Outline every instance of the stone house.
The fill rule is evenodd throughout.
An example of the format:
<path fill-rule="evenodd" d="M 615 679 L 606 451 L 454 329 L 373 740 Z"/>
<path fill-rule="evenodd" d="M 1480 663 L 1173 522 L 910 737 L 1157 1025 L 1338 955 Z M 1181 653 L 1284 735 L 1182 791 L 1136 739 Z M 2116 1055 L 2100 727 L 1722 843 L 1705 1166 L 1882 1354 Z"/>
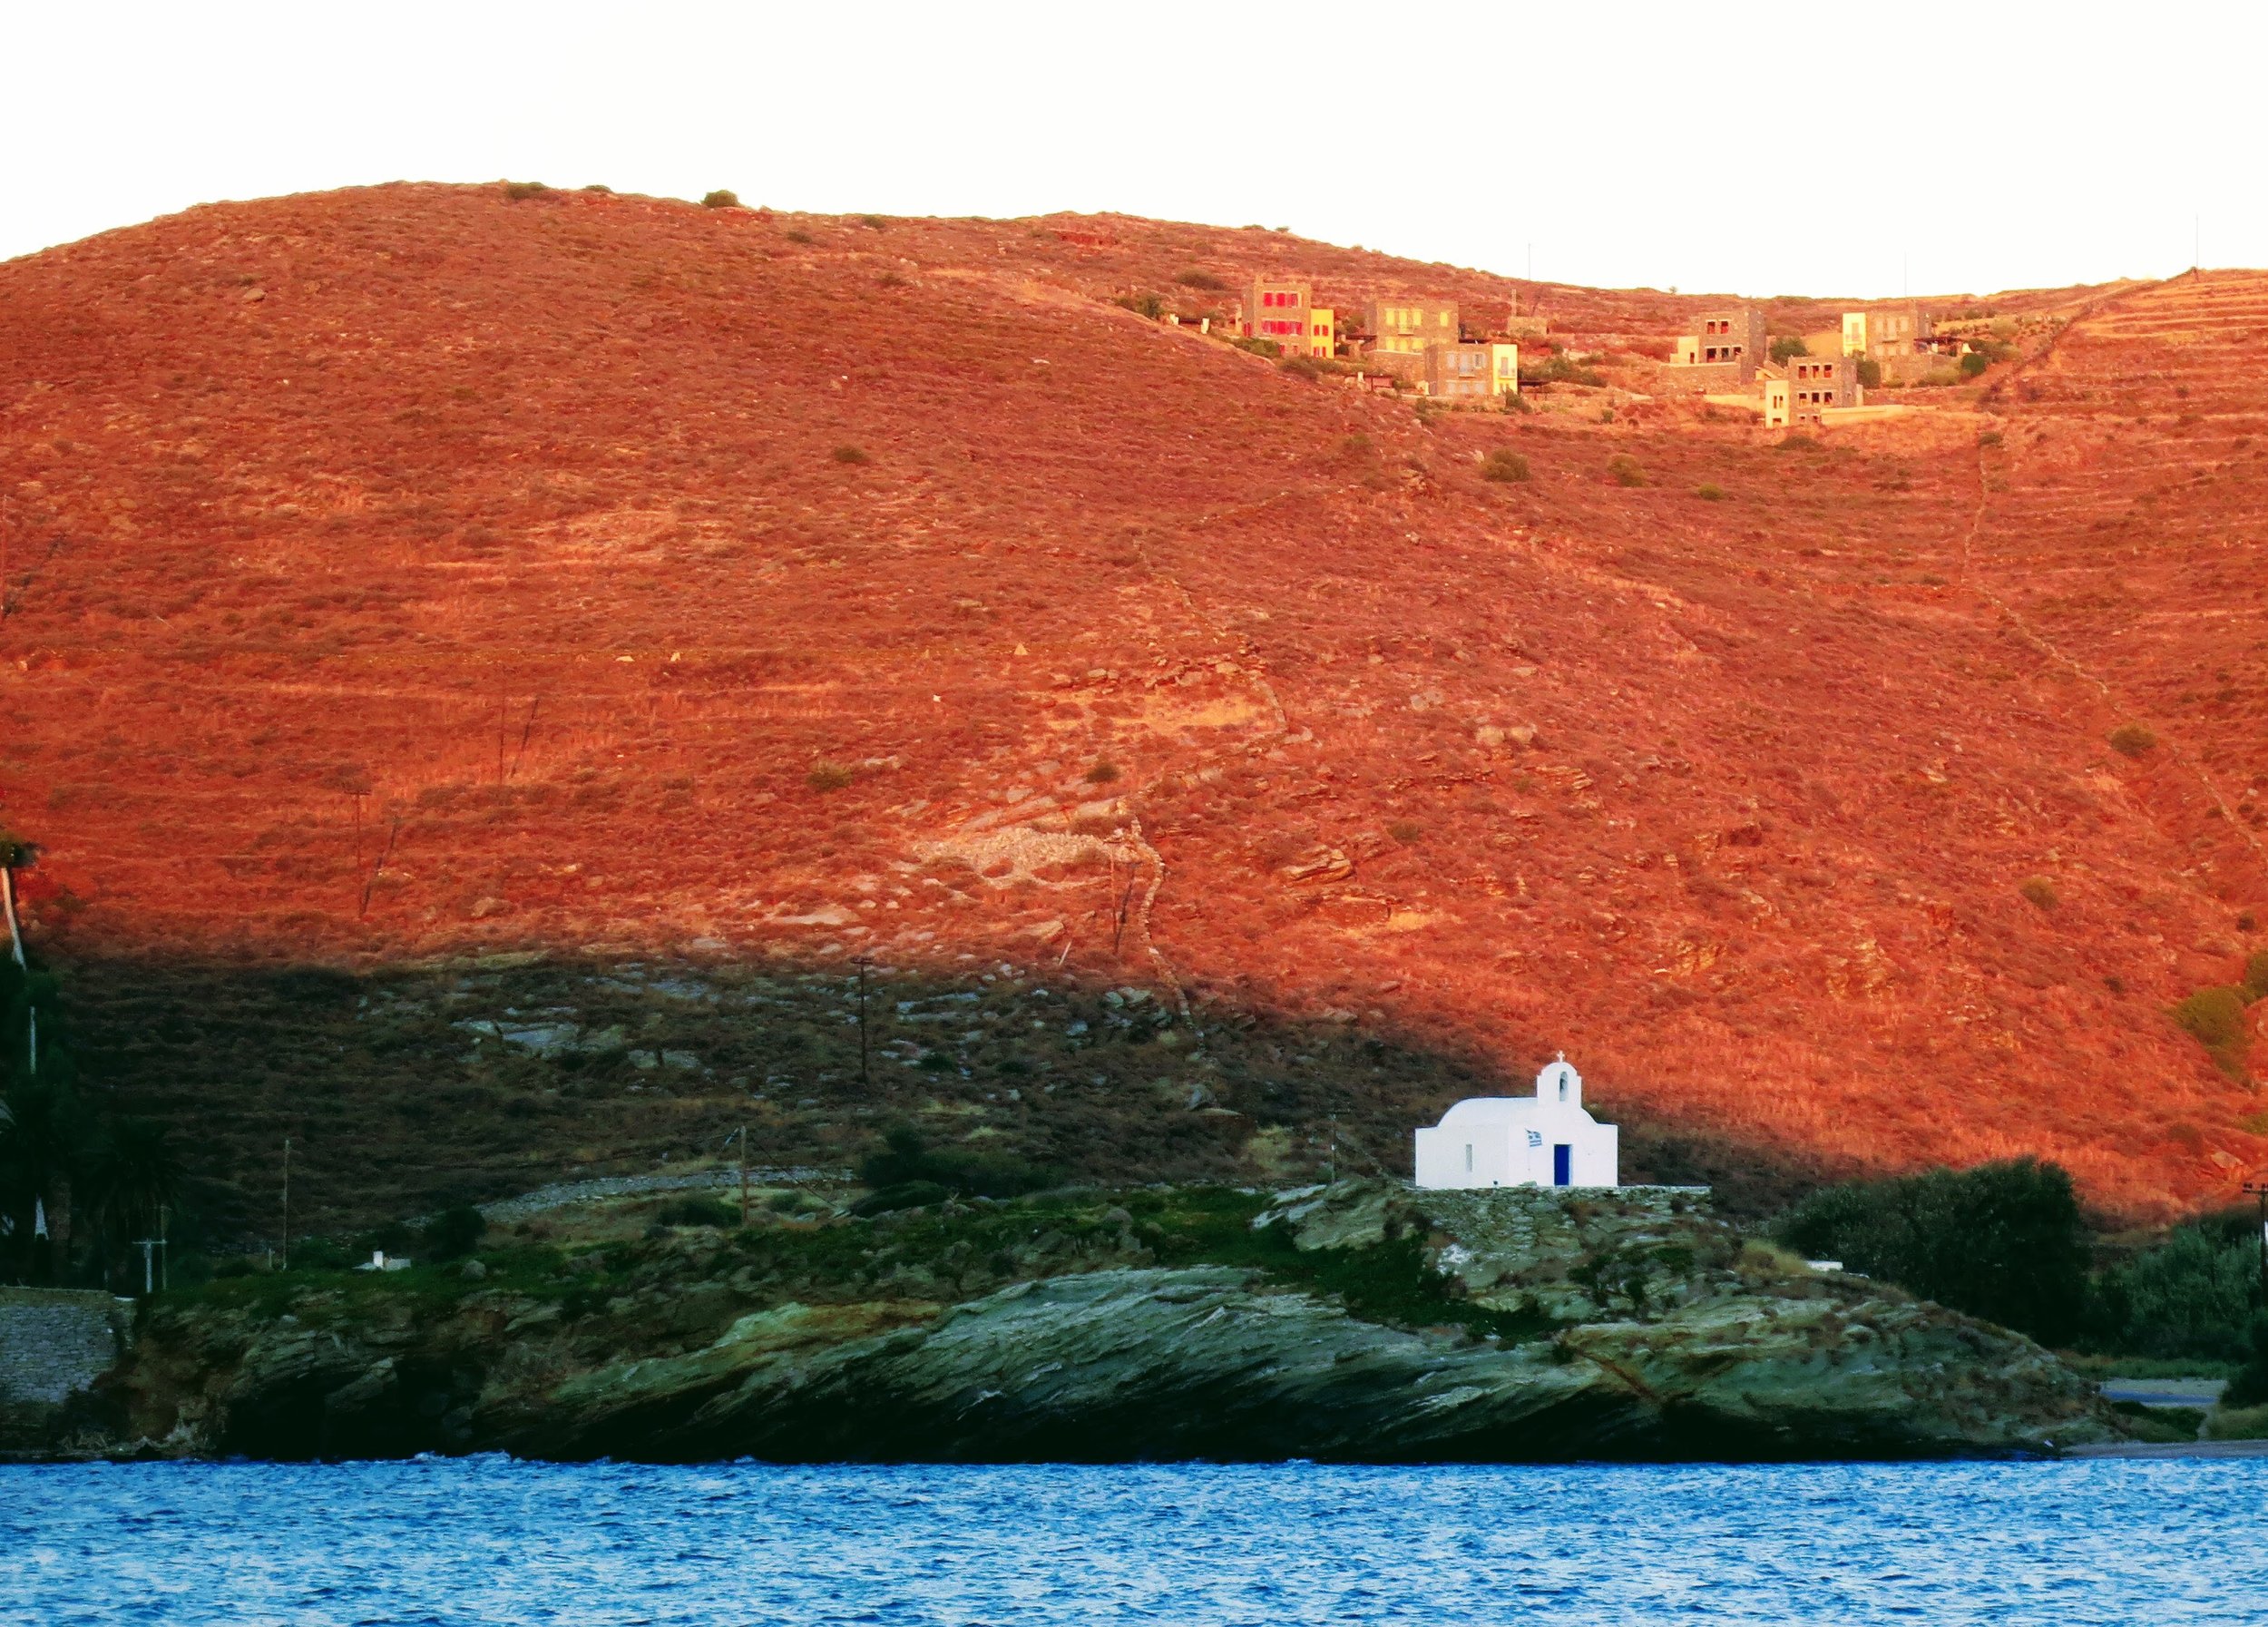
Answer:
<path fill-rule="evenodd" d="M 1517 345 L 1500 342 L 1435 344 L 1426 347 L 1417 381 L 1422 393 L 1432 398 L 1491 400 L 1500 396 L 1519 393 L 1519 352 Z"/>
<path fill-rule="evenodd" d="M 1763 370 L 1764 424 L 1768 429 L 1822 420 L 1827 409 L 1863 406 L 1864 391 L 1857 377 L 1859 357 L 1795 357 L 1780 365 L 1766 364 Z"/>
<path fill-rule="evenodd" d="M 1763 314 L 1754 307 L 1744 307 L 1702 314 L 1698 333 L 1677 338 L 1669 366 L 1677 370 L 1673 382 L 1684 387 L 1700 389 L 1745 386 L 1754 381 L 1759 368 L 1769 361 Z"/>
<path fill-rule="evenodd" d="M 1931 353 L 1934 349 L 1934 323 L 1930 312 L 1915 304 L 1843 312 L 1842 319 L 1842 354 L 1882 361 L 1900 357 Z"/>
<path fill-rule="evenodd" d="M 1303 281 L 1259 279 L 1253 283 L 1240 319 L 1243 336 L 1276 342 L 1285 356 L 1331 356 L 1335 348 L 1335 325 L 1332 310 L 1313 306 L 1311 285 Z M 1317 318 L 1322 320 L 1322 331 L 1318 333 Z"/>
<path fill-rule="evenodd" d="M 1373 355 L 1422 356 L 1430 344 L 1457 344 L 1461 338 L 1459 308 L 1454 301 L 1418 299 L 1403 296 L 1370 299 L 1365 311 Z"/>

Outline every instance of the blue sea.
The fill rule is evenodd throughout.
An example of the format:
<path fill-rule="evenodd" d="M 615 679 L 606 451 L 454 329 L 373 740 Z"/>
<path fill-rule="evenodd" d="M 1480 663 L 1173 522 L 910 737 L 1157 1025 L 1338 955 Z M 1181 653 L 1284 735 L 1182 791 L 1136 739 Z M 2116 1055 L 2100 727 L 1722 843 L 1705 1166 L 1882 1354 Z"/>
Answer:
<path fill-rule="evenodd" d="M 1031 1623 L 2260 1623 L 2268 1612 L 2268 1460 L 2100 1461 L 2058 1464 L 1397 1467 L 1277 1465 L 675 1467 L 541 1465 L 485 1458 L 336 1465 L 171 1464 L 0 1468 L 0 1620 L 9 1623 L 456 1624 Z"/>

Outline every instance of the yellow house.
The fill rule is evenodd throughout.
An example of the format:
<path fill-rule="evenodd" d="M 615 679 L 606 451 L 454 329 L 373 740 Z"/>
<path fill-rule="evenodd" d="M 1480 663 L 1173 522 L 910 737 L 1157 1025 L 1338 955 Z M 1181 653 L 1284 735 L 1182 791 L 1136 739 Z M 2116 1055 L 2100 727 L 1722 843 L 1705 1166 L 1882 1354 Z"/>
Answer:
<path fill-rule="evenodd" d="M 1489 344 L 1491 380 L 1494 393 L 1500 396 L 1519 394 L 1519 346 L 1515 343 L 1499 341 Z"/>
<path fill-rule="evenodd" d="M 1335 313 L 1333 309 L 1310 307 L 1308 313 L 1308 330 L 1309 354 L 1317 358 L 1330 358 L 1335 355 L 1336 343 Z"/>
<path fill-rule="evenodd" d="M 1763 382 L 1763 409 L 1764 424 L 1766 428 L 1784 428 L 1792 424 L 1791 387 L 1785 377 L 1767 374 Z"/>

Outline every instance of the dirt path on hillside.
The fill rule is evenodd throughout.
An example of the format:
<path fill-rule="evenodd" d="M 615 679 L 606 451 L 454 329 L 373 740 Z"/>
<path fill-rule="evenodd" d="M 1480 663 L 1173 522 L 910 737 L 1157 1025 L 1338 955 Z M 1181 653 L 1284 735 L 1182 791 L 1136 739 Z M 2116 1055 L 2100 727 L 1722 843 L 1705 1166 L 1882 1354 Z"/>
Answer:
<path fill-rule="evenodd" d="M 2147 723 L 2170 760 L 2195 781 L 2268 877 L 2268 850 L 2238 817 L 2235 808 L 2195 753 L 2184 747 L 2174 733 L 2123 698 L 2112 682 L 2039 631 L 2011 602 L 1993 589 L 1977 572 L 1976 552 L 1989 512 L 1992 491 L 1990 450 L 1980 438 L 1975 446 L 1978 498 L 1960 548 L 1959 583 L 1991 605 L 2018 636 L 2054 663 L 2093 689 L 2114 715 Z M 2108 293 L 2087 303 L 2032 356 L 2022 360 L 2002 382 L 2005 389 L 2048 362 L 2067 338 L 2076 333 L 2083 323 L 2145 295 L 2171 286 L 2175 279 L 2166 279 Z M 1999 443 L 2011 476 L 2019 454 L 2004 438 Z"/>

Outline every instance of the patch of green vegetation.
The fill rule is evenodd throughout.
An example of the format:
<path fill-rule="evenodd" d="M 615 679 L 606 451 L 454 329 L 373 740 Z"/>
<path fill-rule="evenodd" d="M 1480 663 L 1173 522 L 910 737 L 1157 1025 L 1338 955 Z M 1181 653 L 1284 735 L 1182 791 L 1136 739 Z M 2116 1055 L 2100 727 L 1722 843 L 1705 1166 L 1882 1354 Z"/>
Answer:
<path fill-rule="evenodd" d="M 2114 1402 L 2111 1409 L 2124 1417 L 2136 1438 L 2147 1443 L 2166 1444 L 2196 1440 L 2207 1416 L 2204 1410 L 2175 1406 L 2152 1407 L 2131 1402 Z"/>
<path fill-rule="evenodd" d="M 1530 477 L 1530 469 L 1528 458 L 1508 447 L 1498 446 L 1490 450 L 1481 461 L 1480 473 L 1484 480 L 1501 483 L 1527 482 Z"/>
<path fill-rule="evenodd" d="M 1635 457 L 1628 454 L 1618 454 L 1609 459 L 1606 466 L 1606 474 L 1615 484 L 1627 487 L 1637 487 L 1648 485 L 1648 479 L 1642 466 Z"/>
<path fill-rule="evenodd" d="M 1604 376 L 1594 369 L 1581 365 L 1566 352 L 1554 350 L 1532 367 L 1523 362 L 1520 368 L 1518 381 L 1521 388 L 1546 387 L 1557 384 L 1569 384 L 1602 388 L 1606 382 Z"/>
<path fill-rule="evenodd" d="M 2245 988 L 2234 985 L 2216 985 L 2195 991 L 2168 1009 L 2175 1023 L 2204 1046 L 2219 1069 L 2234 1077 L 2243 1077 L 2247 1040 Z"/>
<path fill-rule="evenodd" d="M 2026 900 L 2043 911 L 2053 911 L 2059 907 L 2058 895 L 2051 881 L 2047 877 L 2034 876 L 2027 878 L 2019 885 L 2018 891 Z"/>
<path fill-rule="evenodd" d="M 2129 758 L 2138 758 L 2155 748 L 2159 743 L 2154 731 L 2140 722 L 2128 721 L 2114 729 L 2107 737 L 2107 742 L 2114 750 Z"/>
<path fill-rule="evenodd" d="M 1768 352 L 1770 360 L 1775 364 L 1783 364 L 1795 357 L 1807 357 L 1811 355 L 1807 342 L 1802 336 L 1785 335 L 1771 340 Z"/>
<path fill-rule="evenodd" d="M 737 194 L 728 189 L 717 189 L 707 192 L 700 201 L 702 206 L 709 209 L 737 208 L 740 206 Z"/>
<path fill-rule="evenodd" d="M 1823 1189 L 1797 1206 L 1778 1226 L 1780 1240 L 1807 1258 L 1838 1258 L 1850 1269 L 1894 1282 L 1919 1295 L 2053 1343 L 2068 1343 L 2085 1324 L 2088 1300 L 2087 1238 L 2069 1175 L 2057 1165 L 2022 1158 L 1957 1171 L 1942 1168 L 1890 1181 L 1854 1182 Z"/>
<path fill-rule="evenodd" d="M 1226 281 L 1213 273 L 1198 268 L 1191 268 L 1178 273 L 1175 281 L 1181 286 L 1207 290 L 1224 290 L 1229 286 Z"/>
<path fill-rule="evenodd" d="M 2215 1409 L 2205 1421 L 2204 1437 L 2211 1440 L 2251 1440 L 2268 1439 L 2268 1406 L 2229 1406 L 2225 1405 Z"/>

